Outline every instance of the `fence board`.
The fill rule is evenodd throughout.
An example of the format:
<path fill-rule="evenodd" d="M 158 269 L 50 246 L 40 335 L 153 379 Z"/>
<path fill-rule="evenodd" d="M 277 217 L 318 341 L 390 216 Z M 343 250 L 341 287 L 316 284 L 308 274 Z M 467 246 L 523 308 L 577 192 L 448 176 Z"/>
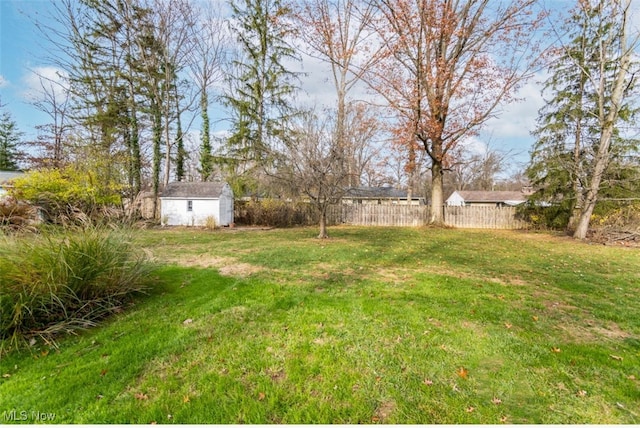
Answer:
<path fill-rule="evenodd" d="M 516 218 L 517 207 L 511 207 L 470 206 L 445 206 L 444 210 L 445 224 L 455 227 L 462 228 L 477 228 L 500 229 L 523 229 L 527 227 L 527 223 Z"/>
<path fill-rule="evenodd" d="M 430 206 L 389 205 L 345 204 L 329 207 L 327 214 L 329 224 L 343 224 L 374 226 L 424 226 L 428 221 L 430 210 Z M 527 223 L 516 218 L 516 207 L 492 207 L 472 206 L 450 207 L 443 207 L 445 224 L 459 228 L 513 229 L 522 229 L 527 228 Z"/>

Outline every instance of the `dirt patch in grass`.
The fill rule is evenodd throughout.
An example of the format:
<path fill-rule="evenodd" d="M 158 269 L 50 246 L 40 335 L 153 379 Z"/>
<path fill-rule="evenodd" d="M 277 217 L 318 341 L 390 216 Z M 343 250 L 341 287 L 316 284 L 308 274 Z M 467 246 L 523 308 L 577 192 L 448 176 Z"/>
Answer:
<path fill-rule="evenodd" d="M 564 331 L 566 335 L 571 340 L 578 343 L 593 343 L 600 342 L 604 339 L 615 341 L 623 340 L 632 337 L 630 334 L 624 331 L 615 323 L 611 322 L 606 325 L 595 325 L 595 323 L 588 321 L 584 324 L 577 325 L 573 324 L 566 324 L 559 326 L 559 329 Z"/>
<path fill-rule="evenodd" d="M 262 267 L 244 263 L 238 262 L 235 258 L 214 256 L 207 254 L 201 254 L 197 255 L 186 255 L 178 257 L 170 258 L 167 260 L 181 266 L 190 267 L 215 268 L 219 270 L 220 274 L 225 276 L 240 277 L 245 277 L 263 270 Z"/>
<path fill-rule="evenodd" d="M 396 409 L 397 406 L 395 401 L 390 400 L 388 401 L 384 401 L 379 404 L 374 413 L 372 420 L 372 422 L 377 423 L 385 423 Z"/>

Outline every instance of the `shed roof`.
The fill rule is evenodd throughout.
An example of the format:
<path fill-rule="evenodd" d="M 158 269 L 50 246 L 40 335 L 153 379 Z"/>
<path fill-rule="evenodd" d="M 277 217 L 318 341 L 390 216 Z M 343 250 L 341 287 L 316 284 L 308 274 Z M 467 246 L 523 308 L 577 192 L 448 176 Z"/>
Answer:
<path fill-rule="evenodd" d="M 221 195 L 226 184 L 222 182 L 174 182 L 168 184 L 163 191 L 160 198 L 219 198 Z"/>
<path fill-rule="evenodd" d="M 463 198 L 465 202 L 477 202 L 494 203 L 511 201 L 512 202 L 525 202 L 527 199 L 525 195 L 520 191 L 457 191 L 459 195 Z"/>
<path fill-rule="evenodd" d="M 394 199 L 407 198 L 407 191 L 398 189 L 389 186 L 387 187 L 353 187 L 346 189 L 344 196 L 348 198 L 355 198 L 366 199 L 370 198 L 375 199 L 383 198 Z"/>

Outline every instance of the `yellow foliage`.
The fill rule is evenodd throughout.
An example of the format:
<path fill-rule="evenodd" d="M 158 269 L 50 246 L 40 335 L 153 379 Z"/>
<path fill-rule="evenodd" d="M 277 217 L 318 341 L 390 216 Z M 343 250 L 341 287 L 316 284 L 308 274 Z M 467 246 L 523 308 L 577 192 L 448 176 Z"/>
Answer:
<path fill-rule="evenodd" d="M 46 200 L 61 203 L 89 205 L 108 205 L 119 204 L 121 200 L 120 193 L 122 186 L 112 182 L 101 183 L 102 180 L 96 180 L 91 172 L 87 172 L 71 167 L 61 169 L 44 169 L 31 171 L 25 176 L 14 180 L 14 186 L 10 193 L 17 199 L 36 203 Z"/>

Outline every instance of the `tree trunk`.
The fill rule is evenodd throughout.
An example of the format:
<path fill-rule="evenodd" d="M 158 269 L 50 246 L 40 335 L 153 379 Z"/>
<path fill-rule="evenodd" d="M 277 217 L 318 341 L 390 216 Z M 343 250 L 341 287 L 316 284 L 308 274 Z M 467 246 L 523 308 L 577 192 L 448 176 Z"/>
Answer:
<path fill-rule="evenodd" d="M 430 223 L 440 225 L 444 223 L 443 208 L 444 203 L 443 192 L 443 173 L 441 161 L 432 159 L 432 169 L 431 167 L 432 175 L 431 198 L 431 214 Z"/>
<path fill-rule="evenodd" d="M 329 238 L 329 236 L 327 232 L 327 217 L 326 213 L 327 211 L 327 207 L 328 206 L 324 205 L 320 207 L 320 209 L 319 230 L 318 239 L 325 239 Z"/>
<path fill-rule="evenodd" d="M 161 150 L 162 131 L 161 114 L 155 101 L 152 105 L 153 129 L 153 149 L 152 172 L 153 207 L 153 214 L 154 218 L 158 218 L 158 202 L 160 178 Z"/>
<path fill-rule="evenodd" d="M 582 211 L 575 231 L 573 237 L 577 239 L 585 239 L 587 234 L 592 214 L 596 204 L 603 175 L 608 163 L 609 157 L 609 150 L 613 129 L 613 125 L 603 128 L 601 136 L 598 151 L 596 156 L 593 176 L 584 203 L 584 207 Z"/>

